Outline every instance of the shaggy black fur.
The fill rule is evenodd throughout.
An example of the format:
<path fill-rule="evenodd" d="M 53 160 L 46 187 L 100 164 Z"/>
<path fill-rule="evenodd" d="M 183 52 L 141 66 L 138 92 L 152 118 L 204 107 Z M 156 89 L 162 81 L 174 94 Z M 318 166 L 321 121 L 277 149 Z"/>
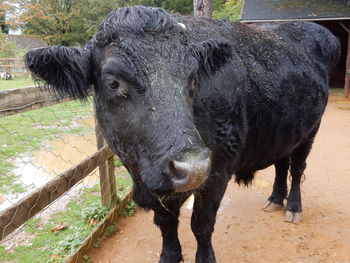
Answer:
<path fill-rule="evenodd" d="M 90 78 L 90 71 L 89 67 L 90 63 L 90 50 L 86 49 L 81 49 L 69 48 L 62 46 L 55 46 L 48 48 L 40 48 L 32 50 L 25 55 L 25 64 L 32 72 L 33 77 L 37 81 L 45 81 L 49 88 L 52 88 L 54 92 L 60 95 L 68 95 L 74 98 L 86 98 L 89 94 L 89 88 L 91 85 Z"/>
<path fill-rule="evenodd" d="M 82 50 L 58 46 L 29 51 L 25 58 L 26 64 L 36 78 L 43 79 L 59 94 L 67 94 L 76 98 L 86 98 L 93 85 L 97 117 L 105 137 L 113 151 L 120 157 L 132 176 L 134 184 L 133 197 L 138 204 L 155 212 L 154 222 L 159 226 L 163 237 L 163 248 L 159 262 L 178 262 L 183 259 L 177 233 L 178 218 L 180 206 L 191 192 L 174 193 L 174 179 L 184 175 L 173 169 L 172 161 L 186 161 L 195 156 L 209 156 L 208 149 L 211 153 L 211 172 L 205 183 L 194 190 L 195 201 L 191 226 L 198 243 L 196 262 L 216 262 L 211 242 L 211 235 L 214 229 L 216 213 L 229 180 L 233 174 L 238 183 L 249 184 L 258 170 L 274 164 L 276 168 L 276 177 L 272 193 L 268 200 L 281 205 L 287 196 L 287 211 L 296 217 L 301 210 L 300 179 L 306 166 L 306 160 L 319 126 L 327 101 L 330 70 L 339 58 L 339 42 L 329 31 L 317 24 L 300 22 L 251 25 L 171 15 L 160 9 L 138 6 L 114 10 L 106 17 L 95 37 Z M 289 168 L 292 176 L 292 187 L 288 195 L 286 180 Z"/>

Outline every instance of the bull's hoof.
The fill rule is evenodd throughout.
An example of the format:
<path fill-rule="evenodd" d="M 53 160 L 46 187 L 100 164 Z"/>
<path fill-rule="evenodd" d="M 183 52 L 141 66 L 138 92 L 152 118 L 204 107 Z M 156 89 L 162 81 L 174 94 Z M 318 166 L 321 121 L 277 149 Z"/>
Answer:
<path fill-rule="evenodd" d="M 302 217 L 302 213 L 300 212 L 292 212 L 287 210 L 286 213 L 285 221 L 290 223 L 299 224 L 301 221 Z"/>
<path fill-rule="evenodd" d="M 159 260 L 158 263 L 177 263 L 184 262 L 184 259 L 182 255 L 181 256 L 171 255 L 161 255 Z"/>
<path fill-rule="evenodd" d="M 263 211 L 268 212 L 272 212 L 279 211 L 283 209 L 283 205 L 278 204 L 273 202 L 269 200 L 264 204 L 264 206 L 262 208 Z"/>

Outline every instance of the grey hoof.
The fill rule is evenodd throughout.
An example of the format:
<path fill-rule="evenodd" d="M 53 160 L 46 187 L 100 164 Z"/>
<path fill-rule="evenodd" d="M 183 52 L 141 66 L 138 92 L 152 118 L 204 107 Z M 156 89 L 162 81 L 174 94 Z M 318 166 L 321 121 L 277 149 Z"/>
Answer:
<path fill-rule="evenodd" d="M 297 224 L 299 224 L 300 223 L 302 218 L 301 213 L 302 212 L 292 212 L 287 210 L 286 213 L 286 222 Z"/>
<path fill-rule="evenodd" d="M 283 205 L 280 205 L 275 203 L 268 200 L 264 205 L 262 208 L 263 211 L 268 212 L 272 212 L 279 211 L 283 209 Z"/>

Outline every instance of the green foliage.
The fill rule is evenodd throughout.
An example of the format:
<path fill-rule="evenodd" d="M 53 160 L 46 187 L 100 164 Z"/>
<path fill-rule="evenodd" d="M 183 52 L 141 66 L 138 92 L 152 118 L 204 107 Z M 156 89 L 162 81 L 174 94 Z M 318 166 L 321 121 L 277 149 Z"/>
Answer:
<path fill-rule="evenodd" d="M 5 9 L 4 2 L 3 0 L 0 0 L 0 33 L 8 33 L 8 25 L 6 23 Z"/>
<path fill-rule="evenodd" d="M 141 5 L 159 7 L 163 7 L 169 12 L 183 14 L 191 14 L 193 11 L 193 0 L 64 0 L 60 1 L 44 0 L 7 0 L 7 2 L 13 2 L 12 7 L 13 10 L 4 10 L 11 13 L 11 26 L 20 26 L 26 34 L 33 34 L 41 36 L 49 45 L 60 44 L 70 46 L 80 46 L 86 43 L 88 39 L 94 35 L 103 19 L 111 10 L 122 6 Z M 242 0 L 213 0 L 213 17 L 220 19 L 226 18 L 232 20 L 239 18 L 241 4 Z M 25 10 L 25 12 L 14 11 L 15 9 Z"/>
<path fill-rule="evenodd" d="M 224 7 L 224 3 L 225 5 L 226 0 L 213 0 L 212 5 L 213 3 L 213 11 L 216 12 L 214 11 L 219 11 L 223 9 Z"/>
<path fill-rule="evenodd" d="M 64 239 L 58 242 L 57 243 L 58 248 L 54 252 L 58 254 L 69 254 L 69 253 L 74 251 L 75 250 L 81 245 L 84 240 L 84 236 L 83 236 L 78 232 L 68 236 Z"/>
<path fill-rule="evenodd" d="M 143 5 L 148 6 L 161 7 L 168 11 L 168 12 L 181 14 L 185 15 L 194 13 L 193 12 L 193 0 L 126 0 L 128 1 L 123 1 L 125 6 L 126 5 Z M 223 8 L 223 4 L 227 1 L 223 0 L 213 0 L 213 9 L 216 10 L 220 10 Z"/>
<path fill-rule="evenodd" d="M 49 45 L 59 44 L 71 46 L 82 46 L 96 32 L 99 25 L 105 16 L 112 10 L 120 6 L 119 1 L 115 0 L 64 0 L 60 1 L 44 0 L 6 0 L 13 3 L 9 5 L 7 12 L 11 13 L 11 23 L 13 27 L 20 27 L 27 34 L 32 34 L 41 36 Z M 15 12 L 16 9 L 24 10 L 24 12 Z"/>
<path fill-rule="evenodd" d="M 133 216 L 135 214 L 135 210 L 136 204 L 134 201 L 130 200 L 129 199 L 125 207 L 121 212 L 121 215 L 125 217 L 129 216 Z"/>
<path fill-rule="evenodd" d="M 126 1 L 122 1 L 125 3 L 122 5 L 127 6 L 140 5 L 158 7 L 162 7 L 168 11 L 168 12 L 184 14 L 188 14 L 192 13 L 193 7 L 193 0 L 128 0 Z"/>
<path fill-rule="evenodd" d="M 226 19 L 232 21 L 238 20 L 240 18 L 240 14 L 241 10 L 242 0 L 228 0 L 223 4 L 222 8 L 218 10 L 214 10 L 213 14 L 213 18 L 218 19 Z"/>
<path fill-rule="evenodd" d="M 26 51 L 18 47 L 17 44 L 11 41 L 7 40 L 6 36 L 7 35 L 0 32 L 0 58 L 15 58 L 22 57 L 25 53 Z"/>
<path fill-rule="evenodd" d="M 82 218 L 83 218 L 88 221 L 92 219 L 98 221 L 102 220 L 108 213 L 108 209 L 106 207 L 102 206 L 100 202 L 92 202 L 94 203 L 89 203 L 85 205 L 88 207 L 84 207 L 82 210 L 81 214 Z"/>
<path fill-rule="evenodd" d="M 123 162 L 122 164 L 121 160 L 118 159 L 114 161 L 115 168 L 116 166 L 118 168 L 123 166 Z"/>
<path fill-rule="evenodd" d="M 87 209 L 89 205 L 94 205 L 100 201 L 99 191 L 100 192 L 98 183 L 95 187 L 85 189 L 82 195 L 69 203 L 66 210 L 58 212 L 52 215 L 48 223 L 44 224 L 37 218 L 29 220 L 25 225 L 24 228 L 26 232 L 34 236 L 34 238 L 30 240 L 30 244 L 27 246 L 18 246 L 13 251 L 9 252 L 0 246 L 0 262 L 9 261 L 19 263 L 35 263 L 50 262 L 54 263 L 63 262 L 64 256 L 78 248 L 93 229 L 85 220 L 81 215 L 83 209 Z M 68 224 L 68 228 L 62 231 L 52 232 L 51 229 L 61 223 Z"/>
<path fill-rule="evenodd" d="M 162 3 L 162 7 L 168 11 L 169 12 L 174 13 L 187 14 L 191 14 L 193 11 L 193 0 L 175 0 L 177 1 L 171 0 L 166 0 Z"/>
<path fill-rule="evenodd" d="M 126 169 L 127 168 L 121 167 L 116 170 L 116 180 L 117 194 L 121 197 L 123 197 L 130 189 L 132 185 L 132 182 L 131 177 Z"/>
<path fill-rule="evenodd" d="M 116 226 L 114 225 L 111 225 L 107 226 L 104 232 L 104 234 L 106 237 L 110 237 L 112 235 L 116 232 Z"/>

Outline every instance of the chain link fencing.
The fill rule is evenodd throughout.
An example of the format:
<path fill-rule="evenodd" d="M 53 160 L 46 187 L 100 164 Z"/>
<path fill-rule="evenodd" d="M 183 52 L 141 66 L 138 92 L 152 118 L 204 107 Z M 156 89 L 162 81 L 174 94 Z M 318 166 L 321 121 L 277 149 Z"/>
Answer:
<path fill-rule="evenodd" d="M 76 101 L 68 101 L 64 98 L 56 98 L 37 87 L 14 90 L 0 91 L 0 240 L 0 262 L 62 262 L 65 256 L 78 248 L 95 228 L 107 216 L 114 204 L 126 194 L 131 184 L 127 171 L 111 152 L 108 147 L 103 145 L 103 140 L 100 135 L 96 136 L 96 130 L 92 98 L 86 102 Z M 115 231 L 115 226 L 112 224 L 105 227 L 105 232 L 110 234 Z M 89 246 L 97 245 L 90 242 Z"/>

